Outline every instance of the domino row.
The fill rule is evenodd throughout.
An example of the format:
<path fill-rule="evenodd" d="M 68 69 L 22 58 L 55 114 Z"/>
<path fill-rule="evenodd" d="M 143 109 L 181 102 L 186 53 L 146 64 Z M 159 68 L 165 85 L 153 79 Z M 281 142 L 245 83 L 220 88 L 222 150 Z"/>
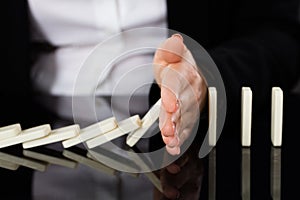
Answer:
<path fill-rule="evenodd" d="M 271 141 L 273 146 L 278 147 L 282 145 L 282 135 L 283 113 L 283 91 L 278 87 L 272 87 L 271 116 Z M 242 146 L 247 147 L 251 147 L 251 135 L 252 113 L 252 91 L 250 87 L 242 87 L 241 102 L 241 142 Z M 217 134 L 217 92 L 215 87 L 211 87 L 208 89 L 209 111 L 209 126 L 208 130 L 209 134 L 209 146 L 216 146 Z"/>
<path fill-rule="evenodd" d="M 42 125 L 24 130 L 21 130 L 20 124 L 11 125 L 0 128 L 0 148 L 2 148 L 22 143 L 24 149 L 45 145 L 58 142 L 62 142 L 63 148 L 68 148 L 86 141 L 86 146 L 90 149 L 127 134 L 127 144 L 131 147 L 137 143 L 138 141 L 158 118 L 161 100 L 159 100 L 141 120 L 138 114 L 117 123 L 116 119 L 112 117 L 91 125 L 82 129 L 77 124 L 52 130 L 49 124 Z"/>
<path fill-rule="evenodd" d="M 63 148 L 68 148 L 84 142 L 86 142 L 87 147 L 91 149 L 122 136 L 128 134 L 127 136 L 126 143 L 131 147 L 137 143 L 158 118 L 161 104 L 161 100 L 159 100 L 146 114 L 141 120 L 138 114 L 117 123 L 115 118 L 113 117 L 107 119 L 82 129 L 77 124 L 53 130 L 52 131 L 49 124 L 39 126 L 31 128 L 22 131 L 20 124 L 16 124 L 0 128 L 0 148 L 2 148 L 22 143 L 24 149 L 30 148 L 57 142 L 62 142 Z M 283 105 L 283 91 L 278 87 L 272 87 L 272 102 L 271 125 L 271 138 L 273 146 L 281 146 L 282 142 L 282 127 Z M 252 110 L 252 90 L 248 87 L 242 87 L 242 106 L 241 121 L 242 125 L 241 134 L 241 140 L 242 146 L 251 146 L 251 132 Z M 211 86 L 208 90 L 209 112 L 209 125 L 208 129 L 209 135 L 209 143 L 211 146 L 215 146 L 217 138 L 217 89 Z"/>

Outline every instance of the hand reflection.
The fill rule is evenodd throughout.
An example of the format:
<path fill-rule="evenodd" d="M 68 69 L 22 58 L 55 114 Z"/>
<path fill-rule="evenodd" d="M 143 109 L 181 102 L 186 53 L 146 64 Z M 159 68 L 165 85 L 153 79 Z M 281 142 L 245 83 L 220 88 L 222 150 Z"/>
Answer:
<path fill-rule="evenodd" d="M 199 199 L 200 192 L 203 175 L 204 169 L 203 161 L 197 157 L 197 151 L 192 151 L 194 152 L 188 151 L 175 162 L 157 172 L 161 182 L 163 190 L 163 194 L 156 189 L 154 191 L 154 200 L 175 199 L 184 199 L 193 200 Z"/>

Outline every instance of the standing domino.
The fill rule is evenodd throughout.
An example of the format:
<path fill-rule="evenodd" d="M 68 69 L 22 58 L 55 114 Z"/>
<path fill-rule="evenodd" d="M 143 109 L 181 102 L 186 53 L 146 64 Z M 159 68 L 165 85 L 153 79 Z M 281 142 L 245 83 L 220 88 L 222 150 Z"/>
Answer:
<path fill-rule="evenodd" d="M 250 88 L 248 87 L 243 87 L 242 90 L 242 95 L 241 102 L 242 107 L 241 110 L 241 121 L 241 141 L 243 147 L 247 146 L 248 148 L 251 144 L 251 132 L 252 114 L 252 92 Z"/>
<path fill-rule="evenodd" d="M 143 136 L 147 131 L 153 124 L 158 118 L 159 116 L 161 103 L 161 99 L 159 99 L 146 114 L 143 118 L 142 121 L 142 127 L 132 132 L 127 136 L 126 143 L 131 147 L 135 145 Z"/>
<path fill-rule="evenodd" d="M 138 115 L 135 115 L 118 123 L 118 128 L 115 129 L 102 135 L 96 137 L 92 139 L 87 141 L 86 143 L 88 147 L 89 148 L 93 148 L 100 145 L 124 135 L 130 132 L 135 130 L 141 126 L 141 121 Z"/>
<path fill-rule="evenodd" d="M 271 127 L 271 138 L 273 146 L 281 146 L 282 144 L 282 133 L 283 113 L 283 94 L 282 90 L 278 87 L 273 87 L 272 90 L 272 100 Z"/>
<path fill-rule="evenodd" d="M 217 91 L 215 87 L 209 87 L 208 89 L 209 111 L 209 125 L 208 129 L 209 135 L 208 141 L 209 139 L 209 146 L 215 146 L 216 144 L 216 140 L 217 134 L 216 136 L 217 128 Z"/>
<path fill-rule="evenodd" d="M 14 145 L 33 140 L 44 137 L 50 133 L 51 129 L 49 124 L 44 124 L 46 125 L 43 125 L 31 128 L 24 130 L 19 134 L 13 137 L 8 138 L 0 141 L 0 148 L 1 148 Z"/>

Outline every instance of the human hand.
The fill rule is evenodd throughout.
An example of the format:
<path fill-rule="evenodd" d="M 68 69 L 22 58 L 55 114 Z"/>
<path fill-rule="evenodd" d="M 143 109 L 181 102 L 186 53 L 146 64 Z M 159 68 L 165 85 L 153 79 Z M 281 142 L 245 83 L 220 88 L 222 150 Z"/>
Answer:
<path fill-rule="evenodd" d="M 206 101 L 207 91 L 207 85 L 198 68 L 191 53 L 184 44 L 182 36 L 178 34 L 175 34 L 164 42 L 157 50 L 154 57 L 154 73 L 156 81 L 161 89 L 161 97 L 162 103 L 159 118 L 159 125 L 164 143 L 166 144 L 166 150 L 172 155 L 176 155 L 180 154 L 180 147 L 187 138 L 189 137 L 194 125 L 200 114 L 200 110 L 204 107 Z"/>

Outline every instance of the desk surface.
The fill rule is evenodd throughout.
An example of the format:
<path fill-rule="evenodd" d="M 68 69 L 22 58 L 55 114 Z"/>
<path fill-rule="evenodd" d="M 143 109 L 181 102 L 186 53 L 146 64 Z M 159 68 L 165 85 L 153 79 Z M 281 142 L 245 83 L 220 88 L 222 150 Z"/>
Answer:
<path fill-rule="evenodd" d="M 226 137 L 227 132 L 221 135 L 216 147 L 204 159 L 200 160 L 195 156 L 190 156 L 188 162 L 184 167 L 188 168 L 186 176 L 182 178 L 187 186 L 182 193 L 182 199 L 221 199 L 293 199 L 294 195 L 298 193 L 296 185 L 299 171 L 294 159 L 298 158 L 297 139 L 299 119 L 298 114 L 300 110 L 300 97 L 292 96 L 285 99 L 283 129 L 283 143 L 281 148 L 272 148 L 270 137 L 270 113 L 262 112 L 253 119 L 252 134 L 252 144 L 250 148 L 242 148 L 240 144 L 240 138 Z M 91 158 L 82 146 L 65 150 L 58 145 L 35 148 L 25 151 L 19 146 L 0 149 L 0 171 L 1 195 L 8 199 L 55 199 L 153 199 L 153 188 L 158 188 L 158 184 L 152 174 L 135 174 L 116 171 Z M 17 160 L 19 164 L 15 164 L 15 157 L 26 159 L 37 155 L 33 153 L 51 156 L 51 161 L 57 164 L 49 164 L 35 160 L 30 160 L 38 163 L 34 171 L 29 163 L 23 160 Z M 179 184 L 180 180 L 168 175 L 161 174 L 161 176 L 169 179 L 171 183 Z M 189 177 L 195 181 L 184 180 Z M 57 158 L 56 162 L 52 158 Z M 162 180 L 164 184 L 167 180 Z"/>

